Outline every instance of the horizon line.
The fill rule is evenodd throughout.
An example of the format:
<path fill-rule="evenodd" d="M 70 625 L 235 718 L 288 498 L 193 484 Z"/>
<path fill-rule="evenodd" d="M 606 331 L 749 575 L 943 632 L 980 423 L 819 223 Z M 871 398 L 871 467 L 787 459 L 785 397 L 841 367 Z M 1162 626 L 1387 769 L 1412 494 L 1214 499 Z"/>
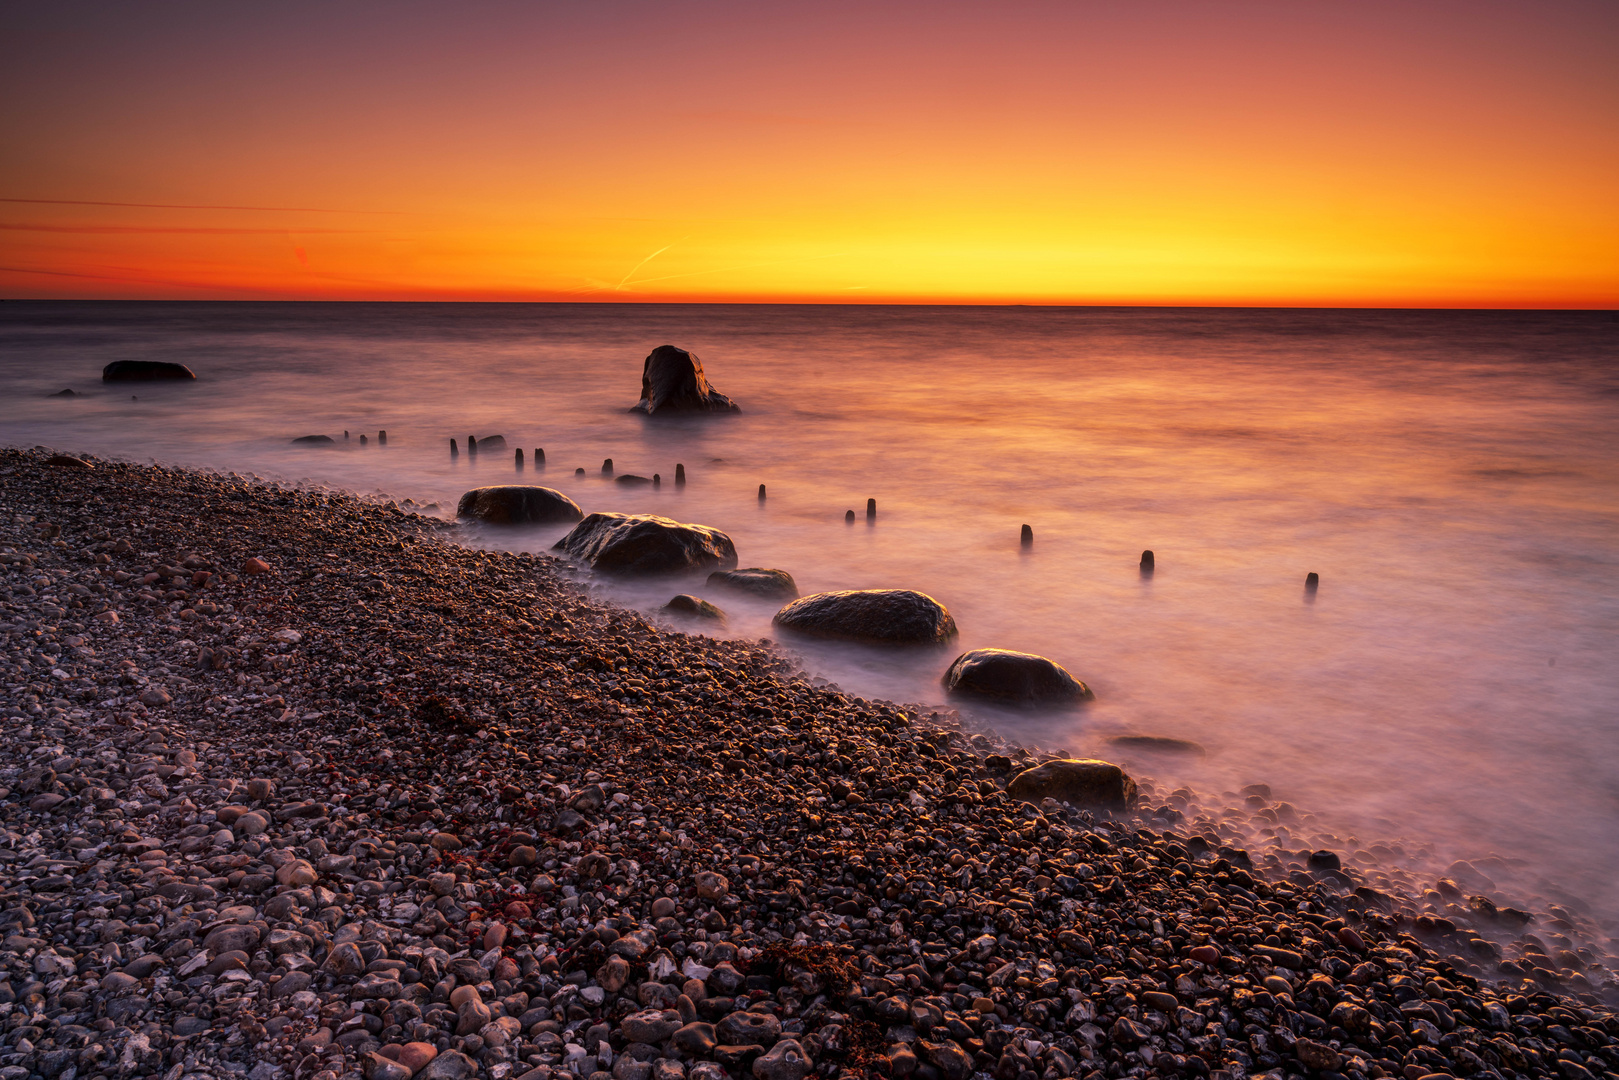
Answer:
<path fill-rule="evenodd" d="M 1609 308 L 1555 304 L 1364 304 L 1319 302 L 1223 303 L 922 300 L 737 300 L 586 299 L 358 298 L 276 298 L 254 297 L 230 298 L 110 297 L 0 297 L 0 304 L 92 303 L 101 304 L 423 304 L 597 306 L 824 307 L 921 307 L 1175 310 L 1410 311 L 1437 311 L 1619 313 L 1619 302 Z"/>

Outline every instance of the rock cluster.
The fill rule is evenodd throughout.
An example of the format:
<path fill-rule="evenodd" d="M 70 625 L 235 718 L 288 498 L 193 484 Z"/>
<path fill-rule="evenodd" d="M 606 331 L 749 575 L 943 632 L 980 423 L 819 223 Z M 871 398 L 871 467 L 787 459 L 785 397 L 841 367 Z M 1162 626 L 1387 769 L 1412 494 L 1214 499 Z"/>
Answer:
<path fill-rule="evenodd" d="M 783 656 L 758 644 L 674 634 L 586 598 L 552 558 L 483 552 L 449 543 L 456 526 L 354 498 L 94 459 L 92 469 L 48 469 L 44 453 L 0 451 L 0 582 L 4 583 L 0 805 L 0 1080 L 187 1076 L 257 1080 L 788 1080 L 875 1075 L 941 1080 L 1146 1076 L 1589 1077 L 1619 1069 L 1619 1020 L 1599 995 L 1614 988 L 1595 958 L 1494 944 L 1525 929 L 1517 911 L 1493 905 L 1458 955 L 1464 917 L 1420 913 L 1326 850 L 1278 863 L 1227 842 L 1238 807 L 1200 815 L 1188 791 L 1162 796 L 1143 778 L 1132 810 L 1109 814 L 1008 794 L 1042 759 L 934 713 L 852 697 L 805 680 Z M 1557 909 L 1568 935 L 1592 930 L 1579 914 Z"/>

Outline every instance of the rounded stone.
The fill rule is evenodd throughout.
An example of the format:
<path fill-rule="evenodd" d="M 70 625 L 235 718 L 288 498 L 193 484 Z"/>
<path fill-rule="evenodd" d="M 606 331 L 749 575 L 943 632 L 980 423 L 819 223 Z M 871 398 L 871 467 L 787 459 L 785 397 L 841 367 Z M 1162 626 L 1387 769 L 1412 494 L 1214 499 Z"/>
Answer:
<path fill-rule="evenodd" d="M 939 602 L 923 593 L 912 590 L 853 590 L 814 594 L 802 598 L 782 608 L 773 619 L 774 624 L 781 629 L 813 637 L 877 644 L 942 644 L 957 634 L 956 622 Z"/>
<path fill-rule="evenodd" d="M 1013 798 L 1037 804 L 1046 797 L 1078 807 L 1095 807 L 1109 809 L 1126 809 L 1134 799 L 1137 791 L 1136 783 L 1118 765 L 1091 759 L 1055 759 L 1019 773 L 1008 783 L 1007 794 Z"/>
<path fill-rule="evenodd" d="M 566 523 L 582 521 L 584 515 L 582 509 L 569 497 L 551 488 L 525 485 L 502 485 L 474 489 L 463 494 L 458 503 L 457 517 L 501 525 Z"/>
<path fill-rule="evenodd" d="M 1074 705 L 1094 698 L 1092 691 L 1060 665 L 1047 658 L 1034 654 L 989 648 L 968 651 L 954 660 L 941 681 L 950 693 L 1022 705 Z"/>
<path fill-rule="evenodd" d="M 711 573 L 706 581 L 708 585 L 773 600 L 791 600 L 799 597 L 799 591 L 792 575 L 783 570 L 766 568 L 745 568 Z"/>

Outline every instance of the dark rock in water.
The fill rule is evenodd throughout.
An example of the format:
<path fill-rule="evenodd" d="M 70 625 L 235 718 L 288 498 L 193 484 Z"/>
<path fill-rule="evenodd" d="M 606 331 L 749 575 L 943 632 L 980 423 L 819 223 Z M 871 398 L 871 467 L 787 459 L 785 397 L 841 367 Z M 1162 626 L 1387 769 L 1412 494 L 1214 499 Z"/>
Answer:
<path fill-rule="evenodd" d="M 617 483 L 632 486 L 640 486 L 652 483 L 651 479 L 646 477 L 633 474 L 623 474 L 615 478 Z"/>
<path fill-rule="evenodd" d="M 478 452 L 505 449 L 506 443 L 503 436 L 497 435 L 480 438 L 476 440 L 476 447 Z M 469 438 L 469 447 L 473 440 Z"/>
<path fill-rule="evenodd" d="M 765 484 L 760 484 L 758 491 L 758 499 L 762 502 L 766 500 L 767 494 Z"/>
<path fill-rule="evenodd" d="M 55 397 L 74 397 L 79 396 L 70 388 L 68 388 L 48 396 Z"/>
<path fill-rule="evenodd" d="M 879 644 L 940 644 L 956 635 L 957 627 L 949 612 L 933 598 L 913 590 L 856 590 L 814 594 L 795 601 L 779 611 L 773 621 L 777 627 L 810 636 Z"/>
<path fill-rule="evenodd" d="M 582 477 L 586 475 L 585 469 L 582 467 L 578 467 L 580 468 L 576 468 L 575 475 L 577 477 Z"/>
<path fill-rule="evenodd" d="M 663 345 L 653 350 L 645 359 L 640 402 L 631 410 L 649 414 L 692 412 L 736 412 L 740 409 L 732 400 L 717 391 L 708 383 L 700 360 L 694 353 L 669 345 Z"/>
<path fill-rule="evenodd" d="M 721 587 L 762 597 L 767 599 L 790 600 L 799 596 L 799 591 L 793 578 L 788 572 L 779 569 L 757 568 L 748 568 L 725 571 L 717 571 L 708 577 L 707 582 L 710 587 Z"/>
<path fill-rule="evenodd" d="M 662 610 L 667 613 L 705 619 L 724 623 L 726 619 L 725 613 L 714 605 L 690 594 L 678 594 L 667 603 Z"/>
<path fill-rule="evenodd" d="M 953 693 L 1031 705 L 1054 705 L 1071 704 L 1093 699 L 1094 695 L 1085 684 L 1073 678 L 1067 670 L 1049 659 L 1038 655 L 997 649 L 980 649 L 964 653 L 951 664 L 942 681 L 946 689 Z"/>
<path fill-rule="evenodd" d="M 877 509 L 875 498 L 868 498 L 867 503 L 866 514 L 868 521 L 873 521 L 876 519 Z"/>
<path fill-rule="evenodd" d="M 1020 537 L 1020 543 L 1024 548 L 1032 547 L 1034 538 L 1031 525 L 1024 524 L 1021 528 Z"/>
<path fill-rule="evenodd" d="M 594 512 L 554 546 L 608 574 L 658 574 L 732 568 L 738 559 L 732 539 L 724 533 L 705 526 L 680 523 L 660 516 Z"/>
<path fill-rule="evenodd" d="M 1315 591 L 1319 585 L 1319 575 L 1315 572 L 1311 572 L 1307 574 L 1305 585 L 1306 591 Z"/>
<path fill-rule="evenodd" d="M 505 485 L 479 488 L 466 492 L 459 501 L 457 512 L 458 518 L 469 518 L 492 524 L 519 524 L 577 522 L 584 517 L 583 511 L 572 499 L 552 489 L 540 486 Z"/>
<path fill-rule="evenodd" d="M 89 469 L 93 467 L 90 463 L 82 459 L 66 455 L 54 455 L 46 460 L 46 466 Z"/>
<path fill-rule="evenodd" d="M 1137 735 L 1119 735 L 1108 738 L 1110 744 L 1124 748 L 1155 752 L 1174 753 L 1183 753 L 1202 756 L 1206 751 L 1200 744 L 1190 741 L 1166 737 Z"/>
<path fill-rule="evenodd" d="M 291 440 L 292 444 L 297 445 L 335 445 L 335 440 L 329 436 L 323 435 L 308 435 Z"/>
<path fill-rule="evenodd" d="M 851 509 L 846 511 L 845 520 L 846 524 L 852 525 L 856 519 L 856 515 L 854 510 Z"/>
<path fill-rule="evenodd" d="M 110 363 L 103 369 L 103 382 L 161 381 L 176 380 L 194 380 L 197 376 L 183 364 L 155 361 L 123 360 Z"/>
<path fill-rule="evenodd" d="M 686 482 L 686 476 L 683 464 L 677 463 L 675 475 L 675 484 L 683 486 Z"/>
<path fill-rule="evenodd" d="M 1155 569 L 1155 558 L 1153 550 L 1146 550 L 1142 552 L 1140 563 L 1140 569 L 1143 574 L 1148 575 L 1152 574 Z"/>
<path fill-rule="evenodd" d="M 1308 857 L 1308 864 L 1312 869 L 1325 870 L 1341 870 L 1341 859 L 1336 853 L 1329 850 L 1322 849 L 1311 852 Z"/>
<path fill-rule="evenodd" d="M 1136 796 L 1137 785 L 1118 765 L 1090 759 L 1055 759 L 1017 774 L 1008 783 L 1007 794 L 1015 799 L 1036 803 L 1047 797 L 1078 807 L 1096 807 L 1110 809 L 1126 809 Z"/>
<path fill-rule="evenodd" d="M 601 470 L 601 474 L 606 477 L 614 476 L 614 464 L 611 458 L 604 459 Z"/>

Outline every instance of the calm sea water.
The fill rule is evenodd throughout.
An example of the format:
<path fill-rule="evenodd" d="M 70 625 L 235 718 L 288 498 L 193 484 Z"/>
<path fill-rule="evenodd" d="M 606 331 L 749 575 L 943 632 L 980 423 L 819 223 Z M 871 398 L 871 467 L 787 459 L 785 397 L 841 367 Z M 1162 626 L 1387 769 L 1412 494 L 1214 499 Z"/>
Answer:
<path fill-rule="evenodd" d="M 787 568 L 804 590 L 909 586 L 935 595 L 956 615 L 963 647 L 999 646 L 1050 655 L 1095 688 L 1096 704 L 1076 714 L 977 714 L 985 722 L 1042 745 L 1120 758 L 1106 737 L 1129 732 L 1196 740 L 1206 755 L 1131 763 L 1165 782 L 1221 791 L 1260 781 L 1361 837 L 1408 835 L 1433 843 L 1438 860 L 1500 853 L 1612 915 L 1619 911 L 1619 316 L 1608 313 L 1375 312 L 722 306 L 53 304 L 0 303 L 0 437 L 9 443 L 234 470 L 452 506 L 467 487 L 515 479 L 509 453 L 450 461 L 448 439 L 503 434 L 510 446 L 544 447 L 549 469 L 515 478 L 557 486 L 589 510 L 654 512 L 727 530 L 746 565 Z M 743 405 L 740 416 L 660 423 L 631 415 L 644 354 L 666 342 L 697 351 L 716 386 Z M 808 669 L 861 694 L 938 703 L 938 677 L 952 656 L 799 645 Z M 194 385 L 103 387 L 99 369 L 118 358 L 176 359 L 199 373 Z M 768 636 L 772 605 L 715 595 L 737 636 Z M 649 612 L 700 581 L 607 587 L 609 594 Z M 599 478 L 606 457 L 622 472 L 663 475 L 662 490 L 625 488 Z M 562 529 L 486 538 L 489 544 L 543 549 Z M 293 448 L 293 436 L 354 434 L 332 450 Z M 1137 558 L 1152 548 L 1158 572 L 1143 581 Z M 1313 603 L 1302 588 L 1310 571 L 1322 575 Z M 670 483 L 678 461 L 691 479 L 683 490 Z M 1035 530 L 1032 551 L 1018 546 L 1023 523 Z"/>

